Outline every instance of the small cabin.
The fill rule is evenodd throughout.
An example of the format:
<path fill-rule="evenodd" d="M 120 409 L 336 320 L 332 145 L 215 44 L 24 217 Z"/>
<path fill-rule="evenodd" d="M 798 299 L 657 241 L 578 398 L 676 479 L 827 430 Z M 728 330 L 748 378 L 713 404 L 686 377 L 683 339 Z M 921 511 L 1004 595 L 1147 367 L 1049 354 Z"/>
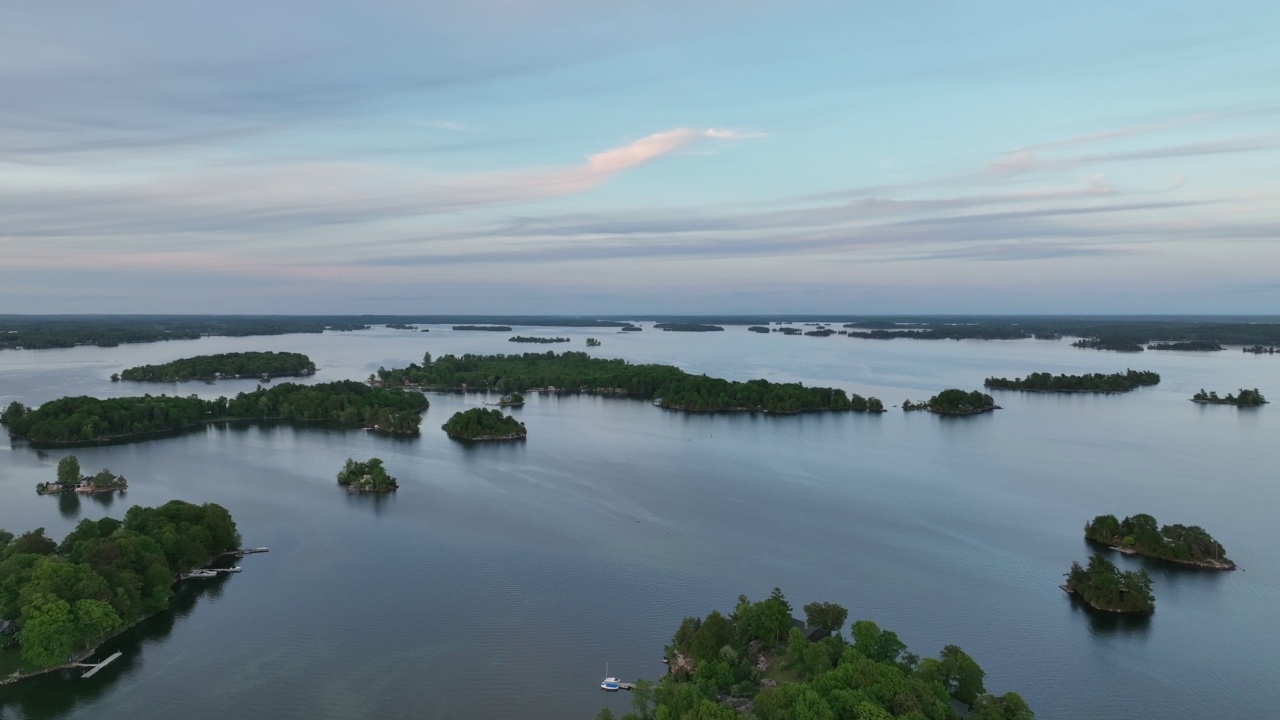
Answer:
<path fill-rule="evenodd" d="M 831 635 L 830 631 L 817 626 L 811 626 L 808 623 L 797 618 L 791 617 L 790 627 L 799 629 L 807 640 L 811 642 L 815 642 Z"/>

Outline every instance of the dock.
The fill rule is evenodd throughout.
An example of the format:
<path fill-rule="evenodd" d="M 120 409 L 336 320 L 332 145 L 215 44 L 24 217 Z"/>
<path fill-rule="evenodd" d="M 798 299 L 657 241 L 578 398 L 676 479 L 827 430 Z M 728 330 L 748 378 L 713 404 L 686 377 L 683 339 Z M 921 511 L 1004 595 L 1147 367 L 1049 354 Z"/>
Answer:
<path fill-rule="evenodd" d="M 243 557 L 245 555 L 269 552 L 269 547 L 256 547 L 254 548 L 241 548 L 224 552 L 220 555 L 227 556 Z"/>
<path fill-rule="evenodd" d="M 122 656 L 123 652 L 116 652 L 102 661 L 96 664 L 90 663 L 75 663 L 73 666 L 89 668 L 85 673 L 81 675 L 81 679 L 86 679 L 92 676 L 105 667 Z"/>

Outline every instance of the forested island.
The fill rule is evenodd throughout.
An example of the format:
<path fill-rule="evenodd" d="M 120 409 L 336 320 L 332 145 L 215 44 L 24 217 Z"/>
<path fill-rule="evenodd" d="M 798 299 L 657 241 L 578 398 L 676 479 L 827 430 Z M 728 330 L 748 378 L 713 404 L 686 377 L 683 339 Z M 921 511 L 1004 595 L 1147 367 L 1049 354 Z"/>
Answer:
<path fill-rule="evenodd" d="M 1155 610 L 1155 598 L 1151 591 L 1151 580 L 1145 570 L 1131 571 L 1120 571 L 1115 565 L 1099 554 L 1095 554 L 1089 559 L 1087 568 L 1074 561 L 1066 576 L 1066 583 L 1061 587 L 1070 594 L 1076 595 L 1093 608 L 1109 612 L 1149 614 Z"/>
<path fill-rule="evenodd" d="M 482 331 L 509 332 L 513 329 L 511 326 L 503 325 L 456 325 L 451 328 L 456 331 Z"/>
<path fill-rule="evenodd" d="M 1202 404 L 1220 404 L 1244 407 L 1251 407 L 1260 406 L 1268 403 L 1264 396 L 1255 388 L 1251 389 L 1240 389 L 1238 395 L 1228 394 L 1224 397 L 1219 397 L 1216 391 L 1211 391 L 1207 393 L 1201 388 L 1193 397 L 1191 401 Z"/>
<path fill-rule="evenodd" d="M 660 407 L 691 412 L 741 412 L 792 413 L 826 411 L 884 412 L 881 400 L 846 394 L 842 389 L 806 387 L 798 383 L 772 383 L 763 379 L 740 382 L 689 374 L 673 366 L 652 364 L 635 365 L 620 359 L 593 358 L 584 352 L 528 353 L 521 355 L 446 355 L 433 360 L 425 356 L 424 364 L 393 370 L 379 369 L 378 381 L 390 386 L 414 385 L 433 390 L 494 390 L 500 392 L 539 390 L 602 394 L 654 400 Z"/>
<path fill-rule="evenodd" d="M 654 323 L 654 329 L 661 329 L 665 331 L 682 332 L 709 332 L 722 331 L 725 329 L 719 326 L 695 323 L 667 322 Z"/>
<path fill-rule="evenodd" d="M 180 359 L 157 365 L 145 365 L 126 369 L 119 374 L 120 380 L 143 382 L 170 382 L 192 380 L 211 380 L 240 378 L 309 376 L 315 373 L 317 367 L 308 356 L 300 353 L 269 352 L 238 352 L 207 355 Z"/>
<path fill-rule="evenodd" d="M 1262 345 L 1256 345 L 1242 348 L 1243 352 L 1254 354 L 1276 354 L 1278 350 L 1275 346 L 1270 347 L 1266 347 Z"/>
<path fill-rule="evenodd" d="M 968 392 L 955 388 L 945 390 L 922 403 L 914 403 L 906 399 L 901 406 L 904 411 L 926 411 L 942 415 L 970 415 L 994 411 L 999 408 L 990 395 L 977 391 Z"/>
<path fill-rule="evenodd" d="M 498 410 L 479 408 L 473 408 L 468 410 L 455 413 L 442 427 L 448 436 L 453 439 L 476 442 L 483 441 L 495 441 L 525 439 L 527 434 L 524 424 Z"/>
<path fill-rule="evenodd" d="M 623 715 L 623 720 L 739 720 L 833 720 L 840 718 L 868 720 L 952 720 L 952 699 L 970 708 L 969 720 L 1034 720 L 1034 713 L 1017 693 L 989 694 L 984 685 L 986 675 L 976 661 L 956 645 L 948 645 L 933 659 L 910 653 L 896 634 L 867 619 L 844 626 L 848 611 L 836 603 L 808 603 L 804 608 L 805 621 L 792 617 L 792 606 L 777 588 L 770 597 L 754 603 L 742 595 L 732 613 L 711 612 L 705 618 L 685 617 L 665 651 L 670 670 L 656 683 L 637 681 L 631 694 L 632 714 Z M 613 711 L 606 709 L 597 714 L 597 720 L 614 720 Z"/>
<path fill-rule="evenodd" d="M 1136 554 L 1209 569 L 1230 570 L 1235 569 L 1235 564 L 1227 558 L 1224 547 L 1201 527 L 1177 524 L 1160 526 L 1152 515 L 1139 514 L 1119 520 L 1113 515 L 1099 515 L 1084 526 L 1085 539 L 1102 544 L 1125 553 Z"/>
<path fill-rule="evenodd" d="M 602 345 L 602 342 L 596 338 L 588 337 L 586 340 L 586 345 L 589 347 L 598 347 Z"/>
<path fill-rule="evenodd" d="M 358 462 L 351 458 L 347 459 L 342 469 L 337 475 L 337 482 L 349 492 L 385 493 L 394 491 L 398 489 L 398 483 L 396 479 L 388 474 L 381 459 L 375 457 L 363 462 Z"/>
<path fill-rule="evenodd" d="M 30 410 L 15 401 L 0 416 L 11 436 L 28 440 L 34 445 L 68 446 L 137 440 L 160 434 L 175 432 L 218 421 L 240 420 L 247 421 L 319 421 L 350 426 L 363 426 L 384 433 L 415 435 L 428 402 L 423 393 L 375 388 L 351 380 L 312 385 L 285 384 L 213 400 L 202 400 L 196 396 L 180 397 L 166 395 L 101 399 L 84 396 L 60 398 Z"/>
<path fill-rule="evenodd" d="M 1181 342 L 1163 342 L 1146 345 L 1146 349 L 1160 351 L 1166 350 L 1171 351 L 1220 351 L 1225 350 L 1223 346 L 1215 342 L 1197 341 L 1185 341 Z"/>
<path fill-rule="evenodd" d="M 384 326 L 389 329 L 393 329 L 413 331 L 419 329 L 416 325 L 401 323 L 388 323 Z"/>
<path fill-rule="evenodd" d="M 1048 373 L 1031 373 L 1025 379 L 1019 378 L 1012 379 L 989 377 L 984 382 L 984 386 L 992 389 L 1017 390 L 1032 392 L 1081 393 L 1122 393 L 1131 391 L 1139 387 L 1157 385 L 1160 381 L 1160 374 L 1149 371 L 1136 371 L 1129 369 L 1125 373 L 1070 375 L 1061 374 L 1055 376 Z"/>
<path fill-rule="evenodd" d="M 525 397 L 519 393 L 513 393 L 508 395 L 503 396 L 497 404 L 499 407 L 519 407 L 525 404 Z"/>
<path fill-rule="evenodd" d="M 761 326 L 751 326 L 747 328 L 748 331 L 756 333 L 761 333 L 766 334 L 771 332 L 771 329 L 769 327 Z"/>
<path fill-rule="evenodd" d="M 1142 352 L 1144 349 L 1142 345 L 1131 340 L 1111 338 L 1095 338 L 1083 338 L 1071 343 L 1072 347 L 1120 352 Z"/>
<path fill-rule="evenodd" d="M 804 332 L 804 336 L 817 337 L 828 337 L 835 334 L 837 332 L 829 328 L 818 328 L 814 330 Z"/>
<path fill-rule="evenodd" d="M 206 565 L 222 553 L 239 548 L 240 538 L 229 512 L 216 504 L 195 505 L 175 500 L 157 508 L 131 507 L 123 519 L 82 520 L 61 544 L 45 536 L 43 527 L 16 537 L 0 530 L 0 619 L 16 620 L 19 651 L 28 675 L 88 656 L 96 646 L 137 622 L 168 607 L 172 587 L 182 572 Z"/>
<path fill-rule="evenodd" d="M 93 476 L 81 475 L 81 466 L 75 455 L 67 455 L 58 462 L 56 481 L 37 483 L 37 493 L 43 495 L 56 494 L 65 492 L 88 493 L 107 493 L 127 490 L 127 479 L 105 468 Z"/>
<path fill-rule="evenodd" d="M 566 343 L 571 342 L 571 339 L 566 337 L 548 337 L 526 336 L 514 336 L 508 339 L 510 342 L 523 343 L 553 344 L 556 343 Z"/>

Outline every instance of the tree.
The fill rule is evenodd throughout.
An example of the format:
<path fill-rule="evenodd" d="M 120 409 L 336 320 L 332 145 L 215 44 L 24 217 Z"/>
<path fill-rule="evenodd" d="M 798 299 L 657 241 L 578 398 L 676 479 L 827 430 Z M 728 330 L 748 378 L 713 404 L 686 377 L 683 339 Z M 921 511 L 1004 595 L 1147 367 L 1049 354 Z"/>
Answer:
<path fill-rule="evenodd" d="M 769 599 L 776 602 L 780 603 L 788 612 L 792 612 L 792 607 L 786 599 L 780 588 L 776 587 L 773 589 Z"/>
<path fill-rule="evenodd" d="M 81 466 L 76 456 L 72 455 L 67 455 L 59 460 L 57 468 L 57 476 L 58 482 L 64 486 L 72 485 L 76 483 L 81 476 Z"/>
<path fill-rule="evenodd" d="M 57 543 L 45 536 L 45 529 L 41 527 L 17 537 L 11 543 L 11 550 L 13 554 L 51 555 L 57 550 Z"/>
<path fill-rule="evenodd" d="M 653 683 L 647 680 L 641 679 L 635 683 L 631 692 L 631 706 L 639 720 L 654 720 L 656 696 Z"/>
<path fill-rule="evenodd" d="M 986 692 L 982 682 L 986 674 L 971 657 L 956 645 L 946 645 L 940 653 L 943 676 L 940 681 L 958 700 L 972 706 L 977 697 Z"/>
<path fill-rule="evenodd" d="M 866 657 L 876 662 L 896 662 L 901 654 L 906 650 L 906 646 L 894 632 L 880 629 L 877 624 L 869 620 L 861 620 L 855 622 L 852 627 L 852 632 L 854 639 L 854 649 Z"/>
<path fill-rule="evenodd" d="M 615 720 L 615 715 L 611 709 L 607 708 L 602 708 L 596 716 L 596 720 Z"/>
<path fill-rule="evenodd" d="M 985 695 L 978 697 L 972 708 L 971 720 L 1034 720 L 1034 714 L 1026 703 L 1017 693 L 1009 692 L 1001 696 Z"/>
<path fill-rule="evenodd" d="M 803 609 L 806 615 L 806 621 L 810 625 L 822 628 L 830 632 L 837 632 L 843 627 L 848 615 L 847 609 L 838 604 L 826 602 L 814 602 L 805 605 Z"/>
<path fill-rule="evenodd" d="M 33 599 L 23 610 L 22 627 L 19 636 L 22 658 L 28 662 L 41 666 L 51 666 L 65 661 L 77 646 L 78 634 L 70 605 L 64 600 L 45 595 Z"/>
<path fill-rule="evenodd" d="M 73 616 L 79 637 L 87 641 L 93 641 L 106 636 L 109 632 L 122 624 L 119 616 L 109 603 L 101 600 L 85 599 L 76 602 L 73 607 Z"/>

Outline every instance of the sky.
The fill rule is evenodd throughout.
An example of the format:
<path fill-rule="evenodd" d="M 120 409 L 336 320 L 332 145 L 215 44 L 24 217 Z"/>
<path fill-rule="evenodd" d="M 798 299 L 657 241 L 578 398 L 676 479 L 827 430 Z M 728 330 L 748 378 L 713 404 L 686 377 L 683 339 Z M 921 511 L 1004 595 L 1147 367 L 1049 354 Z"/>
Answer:
<path fill-rule="evenodd" d="M 224 0 L 218 3 L 17 1 L 0 4 L 0 313 L 960 313 L 1278 313 L 1280 306 L 1280 8 L 1275 2 L 1126 2 L 698 0 L 414 0 Z"/>

